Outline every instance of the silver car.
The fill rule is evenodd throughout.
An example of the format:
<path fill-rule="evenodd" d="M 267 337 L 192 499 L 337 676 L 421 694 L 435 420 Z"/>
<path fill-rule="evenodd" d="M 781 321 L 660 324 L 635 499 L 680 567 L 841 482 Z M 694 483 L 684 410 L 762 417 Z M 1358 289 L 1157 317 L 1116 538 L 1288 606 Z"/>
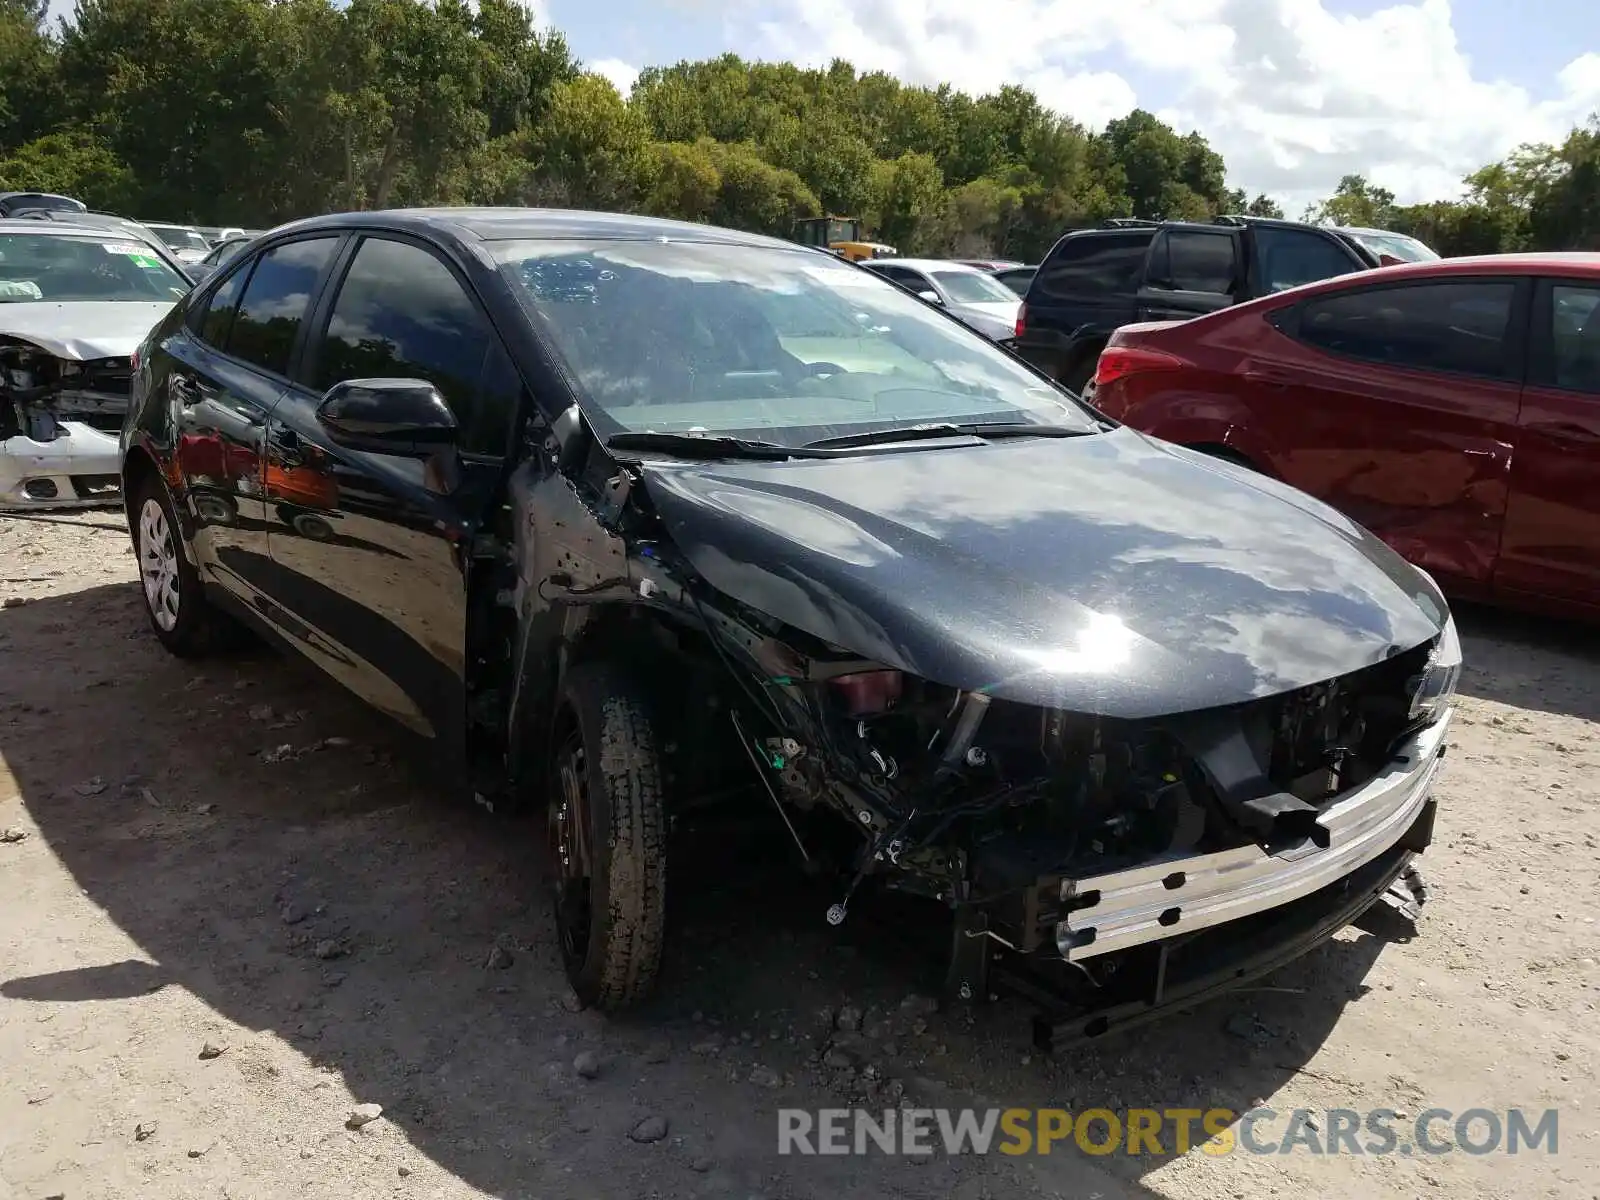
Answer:
<path fill-rule="evenodd" d="M 860 265 L 918 294 L 924 299 L 947 309 L 965 324 L 995 341 L 1002 341 L 1014 337 L 1021 298 L 985 271 L 963 263 L 944 260 L 900 258 L 869 260 Z"/>
<path fill-rule="evenodd" d="M 191 287 L 190 279 L 164 249 L 107 229 L 30 220 L 0 220 L 0 509 L 73 507 L 115 500 L 120 495 L 118 434 L 128 405 L 131 355 L 141 340 Z"/>

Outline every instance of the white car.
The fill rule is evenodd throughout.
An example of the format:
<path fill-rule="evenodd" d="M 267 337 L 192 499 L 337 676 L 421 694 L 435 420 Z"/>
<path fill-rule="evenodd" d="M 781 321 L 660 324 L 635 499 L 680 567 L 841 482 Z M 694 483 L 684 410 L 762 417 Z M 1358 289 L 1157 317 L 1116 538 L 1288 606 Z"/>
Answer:
<path fill-rule="evenodd" d="M 129 358 L 144 336 L 192 286 L 179 265 L 152 245 L 105 229 L 27 220 L 0 220 L 0 510 L 84 506 L 120 497 L 118 436 L 129 398 Z"/>
<path fill-rule="evenodd" d="M 212 246 L 195 226 L 167 223 L 143 222 L 143 224 L 163 240 L 175 258 L 184 263 L 197 263 L 206 257 Z"/>
<path fill-rule="evenodd" d="M 927 259 L 876 259 L 862 262 L 862 266 L 899 284 L 931 303 L 941 306 L 970 327 L 996 341 L 1003 341 L 1014 336 L 1022 298 L 996 281 L 989 272 L 961 262 Z"/>

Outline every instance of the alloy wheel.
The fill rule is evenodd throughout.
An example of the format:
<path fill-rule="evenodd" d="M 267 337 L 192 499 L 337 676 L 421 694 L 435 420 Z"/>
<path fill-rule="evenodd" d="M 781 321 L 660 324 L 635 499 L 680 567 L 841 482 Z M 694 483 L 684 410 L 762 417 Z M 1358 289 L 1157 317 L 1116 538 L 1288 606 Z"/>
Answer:
<path fill-rule="evenodd" d="M 555 909 L 563 956 L 570 963 L 581 964 L 587 952 L 591 918 L 591 863 L 586 832 L 587 825 L 588 793 L 585 753 L 580 734 L 574 730 L 560 748 L 556 766 L 556 794 L 551 801 L 548 817 L 548 842 L 555 879 Z"/>
<path fill-rule="evenodd" d="M 161 630 L 170 632 L 176 627 L 180 609 L 179 574 L 177 552 L 172 529 L 165 512 L 156 498 L 150 496 L 142 504 L 139 520 L 139 563 L 146 602 L 153 619 Z"/>

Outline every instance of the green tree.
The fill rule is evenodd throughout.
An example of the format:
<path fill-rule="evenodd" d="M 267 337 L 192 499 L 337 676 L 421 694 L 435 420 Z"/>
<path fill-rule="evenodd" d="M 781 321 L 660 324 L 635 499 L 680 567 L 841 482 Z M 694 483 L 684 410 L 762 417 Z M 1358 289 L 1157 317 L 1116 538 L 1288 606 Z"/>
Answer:
<path fill-rule="evenodd" d="M 53 113 L 60 111 L 56 57 L 57 45 L 43 30 L 44 0 L 0 0 L 0 152 L 28 141 L 47 130 Z"/>
<path fill-rule="evenodd" d="M 92 208 L 123 212 L 137 192 L 132 172 L 115 157 L 105 144 L 83 132 L 53 133 L 26 144 L 0 160 L 0 191 L 42 191 L 74 196 Z"/>
<path fill-rule="evenodd" d="M 644 120 L 625 103 L 613 84 L 602 76 L 586 73 L 554 86 L 545 120 L 526 134 L 527 156 L 533 168 L 527 199 L 566 206 L 632 209 L 644 195 L 647 185 L 649 135 Z"/>
<path fill-rule="evenodd" d="M 939 248 L 946 202 L 944 183 L 938 164 L 931 154 L 907 152 L 891 162 L 878 162 L 873 171 L 870 203 L 867 210 L 871 224 L 880 239 L 896 246 L 902 253 L 915 255 L 933 252 Z"/>
<path fill-rule="evenodd" d="M 710 215 L 713 223 L 783 237 L 791 236 L 796 219 L 821 215 L 821 202 L 796 173 L 766 163 L 754 145 L 747 143 L 726 144 L 704 139 L 699 143 L 714 164 L 721 181 L 716 203 Z"/>
<path fill-rule="evenodd" d="M 708 221 L 716 210 L 722 187 L 722 178 L 713 156 L 704 145 L 685 143 L 653 143 L 648 147 L 647 188 L 643 206 L 645 211 L 651 214 L 697 221 Z"/>
<path fill-rule="evenodd" d="M 1387 229 L 1393 227 L 1395 216 L 1395 197 L 1393 191 L 1370 184 L 1363 175 L 1351 174 L 1341 178 L 1333 196 L 1308 210 L 1308 219 L 1323 224 Z"/>
<path fill-rule="evenodd" d="M 1283 219 L 1285 215 L 1284 211 L 1277 201 L 1264 194 L 1258 195 L 1245 206 L 1245 211 L 1247 215 L 1265 218 Z"/>

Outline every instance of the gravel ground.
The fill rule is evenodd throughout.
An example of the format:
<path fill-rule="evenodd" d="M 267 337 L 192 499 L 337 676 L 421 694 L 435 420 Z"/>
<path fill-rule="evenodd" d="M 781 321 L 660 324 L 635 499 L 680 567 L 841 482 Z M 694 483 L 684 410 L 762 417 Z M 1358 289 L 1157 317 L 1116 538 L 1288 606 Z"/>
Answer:
<path fill-rule="evenodd" d="M 303 665 L 264 650 L 194 665 L 169 658 L 146 631 L 126 534 L 114 512 L 0 518 L 0 922 L 0 1200 L 123 1197 L 626 1197 L 1133 1196 L 1592 1197 L 1600 1167 L 1595 1135 L 1600 867 L 1600 659 L 1592 632 L 1486 613 L 1462 613 L 1468 665 L 1427 875 L 1434 894 L 1415 933 L 1398 920 L 1349 931 L 1255 988 L 1051 1060 L 1030 1053 L 1024 1008 L 1007 1000 L 971 1018 L 925 1011 L 915 964 L 821 918 L 828 900 L 754 855 L 719 850 L 675 873 L 675 933 L 658 1001 L 623 1020 L 570 1011 L 539 884 L 532 825 L 449 805 L 414 744 Z M 1558 1154 L 1331 1155 L 1153 1154 L 809 1159 L 777 1156 L 775 1108 L 889 1102 L 901 1093 L 935 1105 L 1276 1108 L 1560 1109 Z M 840 1008 L 863 1032 L 821 1061 Z"/>

